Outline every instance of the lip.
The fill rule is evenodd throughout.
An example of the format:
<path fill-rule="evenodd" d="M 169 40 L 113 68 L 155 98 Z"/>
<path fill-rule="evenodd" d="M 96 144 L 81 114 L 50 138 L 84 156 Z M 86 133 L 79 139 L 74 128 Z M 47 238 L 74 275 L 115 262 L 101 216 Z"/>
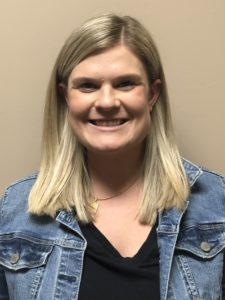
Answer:
<path fill-rule="evenodd" d="M 124 124 L 127 120 L 126 118 L 114 118 L 110 119 L 90 119 L 89 122 L 96 126 L 116 126 Z"/>
<path fill-rule="evenodd" d="M 126 125 L 129 120 L 126 118 L 116 118 L 112 119 L 114 118 L 110 119 L 92 119 L 88 120 L 88 124 L 94 128 L 99 129 L 97 130 L 111 131 L 116 130 Z"/>

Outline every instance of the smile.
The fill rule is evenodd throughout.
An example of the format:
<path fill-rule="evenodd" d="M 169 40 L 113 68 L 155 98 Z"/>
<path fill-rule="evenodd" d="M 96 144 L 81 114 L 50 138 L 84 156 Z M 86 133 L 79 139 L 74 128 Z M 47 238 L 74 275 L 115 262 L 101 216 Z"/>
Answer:
<path fill-rule="evenodd" d="M 118 126 L 123 124 L 128 120 L 124 119 L 115 119 L 113 120 L 90 120 L 89 122 L 96 126 L 109 127 Z"/>

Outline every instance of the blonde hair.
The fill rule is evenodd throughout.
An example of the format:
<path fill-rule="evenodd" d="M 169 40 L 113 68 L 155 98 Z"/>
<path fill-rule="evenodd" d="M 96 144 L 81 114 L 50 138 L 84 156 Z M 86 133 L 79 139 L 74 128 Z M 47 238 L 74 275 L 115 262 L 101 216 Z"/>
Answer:
<path fill-rule="evenodd" d="M 134 18 L 127 16 L 120 16 L 113 14 L 104 14 L 87 21 L 72 34 L 65 43 L 59 54 L 52 72 L 47 92 L 44 119 L 41 162 L 39 174 L 30 194 L 29 199 L 29 212 L 40 215 L 45 214 L 54 217 L 58 210 L 63 209 L 70 211 L 75 210 L 77 218 L 84 222 L 92 222 L 94 217 L 89 203 L 90 193 L 90 181 L 86 167 L 85 150 L 77 140 L 68 124 L 67 118 L 68 110 L 65 100 L 58 88 L 59 83 L 67 84 L 69 76 L 74 67 L 87 57 L 113 47 L 122 41 L 142 62 L 148 75 L 149 84 L 157 79 L 161 79 L 161 93 L 151 113 L 151 125 L 145 145 L 142 200 L 139 215 L 140 222 L 144 224 L 154 224 L 158 211 L 174 207 L 182 209 L 189 192 L 189 186 L 180 156 L 175 142 L 168 99 L 166 83 L 160 58 L 155 44 L 147 30 Z"/>

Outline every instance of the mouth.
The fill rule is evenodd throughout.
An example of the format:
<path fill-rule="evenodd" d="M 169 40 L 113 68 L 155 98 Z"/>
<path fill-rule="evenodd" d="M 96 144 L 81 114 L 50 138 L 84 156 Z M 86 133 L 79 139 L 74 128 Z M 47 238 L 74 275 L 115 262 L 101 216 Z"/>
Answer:
<path fill-rule="evenodd" d="M 129 120 L 125 119 L 115 119 L 107 120 L 103 119 L 99 119 L 97 120 L 89 120 L 88 122 L 96 126 L 105 127 L 110 127 L 119 126 L 127 122 Z"/>

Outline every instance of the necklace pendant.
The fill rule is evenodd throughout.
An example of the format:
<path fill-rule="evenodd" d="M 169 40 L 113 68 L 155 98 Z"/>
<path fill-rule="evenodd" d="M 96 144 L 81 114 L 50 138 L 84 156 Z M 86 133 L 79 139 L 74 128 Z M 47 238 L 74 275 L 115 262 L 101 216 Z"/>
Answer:
<path fill-rule="evenodd" d="M 95 198 L 91 201 L 90 205 L 94 212 L 95 213 L 96 213 L 99 205 L 98 199 L 96 198 Z"/>

